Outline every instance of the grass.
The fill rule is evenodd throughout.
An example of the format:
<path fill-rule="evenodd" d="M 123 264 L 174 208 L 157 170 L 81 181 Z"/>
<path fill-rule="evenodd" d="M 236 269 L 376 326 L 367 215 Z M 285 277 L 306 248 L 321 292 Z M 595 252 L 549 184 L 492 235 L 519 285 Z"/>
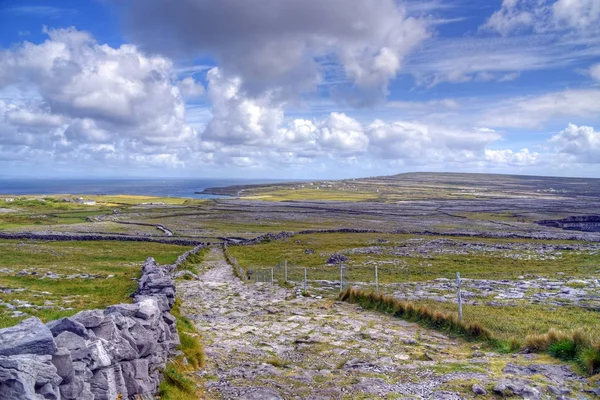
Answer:
<path fill-rule="evenodd" d="M 343 253 L 351 259 L 347 262 L 346 277 L 350 282 L 369 282 L 374 280 L 374 263 L 379 263 L 379 279 L 382 284 L 399 282 L 432 280 L 443 277 L 453 279 L 458 270 L 464 278 L 481 279 L 514 279 L 522 275 L 555 276 L 556 272 L 562 272 L 573 277 L 594 275 L 600 260 L 600 254 L 572 251 L 565 251 L 554 259 L 546 259 L 534 256 L 527 259 L 531 254 L 525 251 L 511 251 L 481 252 L 471 251 L 467 254 L 457 254 L 429 253 L 425 255 L 415 252 L 409 256 L 397 255 L 397 252 L 409 248 L 420 240 L 424 243 L 439 239 L 439 237 L 398 234 L 366 233 L 317 233 L 292 236 L 283 240 L 268 242 L 252 246 L 229 246 L 229 252 L 238 262 L 249 270 L 270 268 L 282 264 L 284 260 L 288 260 L 290 279 L 298 281 L 303 279 L 303 267 L 309 268 L 309 279 L 323 279 L 332 280 L 339 279 L 339 268 L 326 266 L 327 257 L 334 253 Z M 461 243 L 504 244 L 508 243 L 539 245 L 567 242 L 546 241 L 522 239 L 494 239 L 459 237 L 443 238 L 459 248 Z M 353 253 L 353 249 L 366 249 L 370 247 L 378 247 L 379 254 L 370 253 L 360 254 Z M 522 258 L 511 257 L 516 255 Z"/>
<path fill-rule="evenodd" d="M 546 352 L 554 357 L 564 361 L 569 361 L 574 362 L 587 374 L 592 375 L 600 373 L 600 341 L 596 340 L 588 331 L 581 329 L 577 329 L 571 332 L 565 332 L 552 329 L 545 334 L 533 335 L 528 336 L 525 341 L 525 347 L 531 351 L 542 352 Z"/>
<path fill-rule="evenodd" d="M 182 271 L 187 270 L 197 275 L 199 274 L 197 267 L 201 263 L 210 249 L 206 247 L 201 249 L 195 254 L 189 256 L 184 263 L 180 264 L 174 272 Z"/>
<path fill-rule="evenodd" d="M 190 320 L 181 314 L 181 301 L 177 299 L 171 312 L 177 319 L 177 328 L 180 338 L 181 343 L 178 348 L 183 354 L 168 363 L 166 369 L 163 371 L 164 381 L 160 383 L 158 395 L 160 399 L 169 400 L 186 400 L 192 398 L 202 398 L 203 392 L 202 381 L 193 373 L 197 370 L 204 367 L 205 359 L 203 348 L 200 341 L 200 337 Z"/>
<path fill-rule="evenodd" d="M 568 331 L 562 331 L 551 328 L 545 333 L 527 335 L 523 341 L 523 331 L 517 332 L 512 337 L 492 329 L 481 320 L 465 316 L 464 321 L 460 321 L 456 313 L 443 312 L 428 305 L 401 301 L 393 297 L 359 290 L 354 288 L 349 288 L 339 295 L 340 300 L 358 304 L 363 308 L 379 311 L 400 318 L 418 323 L 426 327 L 461 336 L 471 340 L 481 340 L 487 342 L 501 352 L 510 352 L 525 349 L 529 351 L 540 353 L 546 353 L 560 360 L 575 363 L 584 374 L 591 375 L 600 373 L 600 343 L 597 332 L 598 323 L 593 323 L 589 329 L 578 327 Z M 494 313 L 488 313 L 491 319 L 498 320 L 498 315 Z M 522 315 L 520 321 L 528 321 Z"/>
<path fill-rule="evenodd" d="M 514 306 L 491 306 L 484 304 L 465 304 L 463 308 L 464 318 L 469 321 L 477 321 L 491 331 L 495 337 L 504 342 L 508 343 L 516 339 L 521 346 L 526 335 L 543 334 L 553 329 L 567 332 L 582 329 L 589 331 L 597 331 L 597 327 L 600 326 L 600 313 L 574 306 L 564 306 L 554 308 L 548 305 L 540 304 L 530 304 L 522 302 Z M 443 312 L 456 312 L 458 306 L 453 303 L 446 303 L 429 300 L 416 301 L 417 305 L 424 305 Z M 600 340 L 600 332 L 593 333 L 596 340 Z"/>
<path fill-rule="evenodd" d="M 140 277 L 142 263 L 148 256 L 152 256 L 161 264 L 171 263 L 189 247 L 183 246 L 142 242 L 112 242 L 108 241 L 60 242 L 0 240 L 0 265 L 13 271 L 0 273 L 0 287 L 6 291 L 2 295 L 2 301 L 15 305 L 21 301 L 43 308 L 36 309 L 32 308 L 20 309 L 30 315 L 34 315 L 45 321 L 72 315 L 81 310 L 105 307 L 109 305 L 130 301 L 129 296 L 137 288 L 137 282 L 131 279 Z M 12 312 L 5 307 L 0 307 L 0 328 L 13 325 L 25 317 L 11 318 Z M 94 279 L 86 279 L 80 278 L 66 279 L 66 276 L 74 274 L 91 274 L 98 277 Z M 58 279 L 42 278 L 48 271 L 62 276 Z M 26 270 L 37 274 L 16 276 L 17 271 Z"/>
<path fill-rule="evenodd" d="M 362 308 L 370 309 L 394 315 L 396 317 L 416 322 L 428 327 L 444 331 L 450 333 L 458 334 L 470 339 L 491 340 L 492 336 L 491 332 L 480 324 L 475 322 L 464 322 L 460 321 L 457 314 L 453 313 L 447 313 L 433 310 L 427 306 L 423 305 L 419 306 L 414 303 L 410 302 L 401 301 L 393 297 L 375 293 L 362 291 L 354 288 L 348 288 L 338 296 L 340 300 L 359 304 Z"/>

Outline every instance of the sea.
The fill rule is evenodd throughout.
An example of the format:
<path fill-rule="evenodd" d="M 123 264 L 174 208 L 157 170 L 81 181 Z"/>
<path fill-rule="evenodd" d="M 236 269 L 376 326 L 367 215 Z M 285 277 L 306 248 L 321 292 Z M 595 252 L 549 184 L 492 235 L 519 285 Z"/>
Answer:
<path fill-rule="evenodd" d="M 164 197 L 177 197 L 203 199 L 214 198 L 223 198 L 228 197 L 196 193 L 208 188 L 228 186 L 284 182 L 282 180 L 238 179 L 174 179 L 170 178 L 156 179 L 22 179 L 0 178 L 0 195 L 66 194 L 81 195 L 114 195 L 118 194 L 133 195 L 142 195 Z"/>

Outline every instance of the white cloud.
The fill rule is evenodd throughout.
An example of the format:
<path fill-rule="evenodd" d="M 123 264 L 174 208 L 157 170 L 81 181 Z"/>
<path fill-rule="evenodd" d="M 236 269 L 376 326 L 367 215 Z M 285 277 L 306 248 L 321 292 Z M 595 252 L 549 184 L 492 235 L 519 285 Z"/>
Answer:
<path fill-rule="evenodd" d="M 593 127 L 587 126 L 578 126 L 570 123 L 567 128 L 551 138 L 548 143 L 553 149 L 559 153 L 566 154 L 572 157 L 573 161 L 581 163 L 600 163 L 600 132 L 596 132 Z"/>
<path fill-rule="evenodd" d="M 178 82 L 178 86 L 182 94 L 187 98 L 197 98 L 202 96 L 205 92 L 204 86 L 200 83 L 196 81 L 191 77 L 187 77 Z"/>
<path fill-rule="evenodd" d="M 546 121 L 572 117 L 593 118 L 600 115 L 600 90 L 592 89 L 582 89 L 580 90 L 570 90 L 540 95 L 506 99 L 495 105 L 488 105 L 488 109 L 484 113 L 480 121 L 483 125 L 495 127 L 516 128 L 541 128 Z"/>
<path fill-rule="evenodd" d="M 346 155 L 351 155 L 366 152 L 369 142 L 361 124 L 354 119 L 342 113 L 333 112 L 326 119 L 319 124 L 319 143 L 324 149 L 329 150 L 338 151 Z"/>
<path fill-rule="evenodd" d="M 179 149 L 194 146 L 195 132 L 185 121 L 185 106 L 179 89 L 172 80 L 173 73 L 171 61 L 163 57 L 147 56 L 130 44 L 115 48 L 100 44 L 88 33 L 70 28 L 44 31 L 49 38 L 41 44 L 25 43 L 0 52 L 0 93 L 7 93 L 6 98 L 0 106 L 0 136 L 12 138 L 1 142 L 2 147 L 25 144 L 31 149 L 37 148 L 49 152 L 49 157 L 67 154 L 92 160 L 86 153 L 97 153 L 105 157 L 114 153 L 121 153 L 120 160 L 134 160 L 139 153 L 151 161 L 154 154 L 164 155 L 165 151 L 175 155 Z M 197 94 L 200 89 L 193 87 Z"/>
<path fill-rule="evenodd" d="M 510 149 L 498 150 L 485 149 L 485 161 L 495 165 L 504 166 L 525 167 L 535 165 L 543 161 L 543 157 L 540 153 L 532 152 L 525 148 L 518 151 L 514 151 Z"/>
<path fill-rule="evenodd" d="M 485 30 L 495 31 L 505 36 L 525 30 L 532 30 L 536 32 L 559 32 L 570 31 L 582 35 L 594 35 L 600 31 L 600 3 L 596 0 L 503 0 L 501 9 L 495 12 L 481 28 Z"/>
<path fill-rule="evenodd" d="M 370 142 L 370 149 L 373 154 L 385 159 L 417 159 L 421 162 L 435 159 L 442 160 L 456 160 L 468 155 L 469 158 L 480 157 L 486 146 L 500 139 L 500 135 L 489 129 L 477 129 L 467 130 L 441 126 L 429 125 L 417 122 L 401 122 L 387 123 L 378 120 L 369 125 L 367 132 Z"/>
<path fill-rule="evenodd" d="M 279 95 L 286 96 L 313 90 L 323 80 L 324 70 L 335 64 L 341 65 L 344 73 L 361 95 L 353 98 L 356 102 L 370 103 L 377 101 L 387 94 L 388 83 L 399 73 L 406 55 L 429 36 L 426 20 L 407 16 L 405 9 L 395 0 L 354 0 L 349 7 L 347 0 L 290 0 L 274 3 L 270 0 L 241 1 L 229 0 L 184 1 L 167 3 L 160 0 L 135 0 L 120 8 L 131 35 L 146 48 L 166 54 L 209 55 L 217 59 L 222 75 L 229 77 L 241 77 L 242 90 L 253 96 L 277 89 Z"/>

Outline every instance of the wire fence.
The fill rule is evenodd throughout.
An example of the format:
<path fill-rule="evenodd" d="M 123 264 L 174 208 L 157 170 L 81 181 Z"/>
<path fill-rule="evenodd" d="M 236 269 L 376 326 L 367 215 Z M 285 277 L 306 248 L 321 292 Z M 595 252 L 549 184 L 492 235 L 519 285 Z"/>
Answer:
<path fill-rule="evenodd" d="M 351 265 L 343 263 L 306 267 L 284 260 L 271 267 L 247 269 L 239 265 L 238 260 L 225 249 L 227 261 L 232 265 L 237 277 L 249 283 L 259 283 L 273 286 L 292 287 L 314 295 L 333 296 L 348 288 L 352 287 L 384 294 L 390 294 L 410 301 L 415 292 L 422 291 L 421 282 L 410 282 L 410 271 L 394 265 Z M 443 283 L 454 295 L 447 296 L 441 300 L 457 303 L 459 313 L 462 320 L 462 299 L 460 273 L 447 273 L 437 279 Z"/>

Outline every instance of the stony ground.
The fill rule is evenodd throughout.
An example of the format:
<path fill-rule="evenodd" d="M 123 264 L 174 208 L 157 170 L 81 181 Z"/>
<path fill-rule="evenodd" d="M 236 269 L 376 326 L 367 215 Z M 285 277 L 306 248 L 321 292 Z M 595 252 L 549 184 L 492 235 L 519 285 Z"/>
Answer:
<path fill-rule="evenodd" d="M 209 397 L 219 399 L 368 399 L 374 398 L 441 399 L 496 398 L 504 395 L 530 399 L 591 399 L 597 397 L 589 389 L 587 381 L 572 372 L 568 366 L 555 363 L 545 356 L 523 355 L 500 355 L 482 349 L 480 344 L 461 341 L 379 313 L 364 311 L 354 305 L 326 299 L 297 296 L 294 291 L 259 283 L 245 284 L 233 275 L 231 267 L 224 261 L 221 249 L 212 249 L 200 266 L 201 276 L 199 281 L 179 281 L 178 294 L 183 301 L 184 312 L 192 319 L 203 336 L 207 360 L 207 367 L 198 373 L 204 377 Z"/>

